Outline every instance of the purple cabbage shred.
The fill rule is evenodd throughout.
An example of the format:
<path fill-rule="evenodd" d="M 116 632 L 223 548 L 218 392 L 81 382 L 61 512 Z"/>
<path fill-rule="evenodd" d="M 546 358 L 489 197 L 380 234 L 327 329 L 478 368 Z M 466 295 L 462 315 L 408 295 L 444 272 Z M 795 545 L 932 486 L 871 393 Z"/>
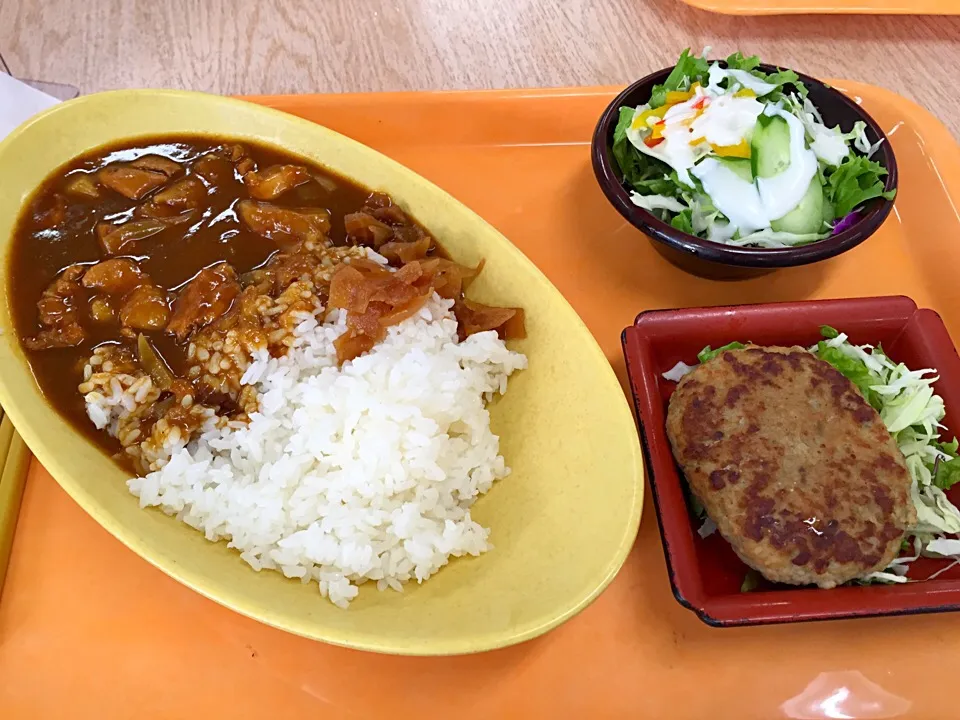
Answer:
<path fill-rule="evenodd" d="M 854 210 L 847 215 L 835 225 L 832 234 L 836 235 L 851 228 L 861 219 L 861 215 L 858 210 Z"/>

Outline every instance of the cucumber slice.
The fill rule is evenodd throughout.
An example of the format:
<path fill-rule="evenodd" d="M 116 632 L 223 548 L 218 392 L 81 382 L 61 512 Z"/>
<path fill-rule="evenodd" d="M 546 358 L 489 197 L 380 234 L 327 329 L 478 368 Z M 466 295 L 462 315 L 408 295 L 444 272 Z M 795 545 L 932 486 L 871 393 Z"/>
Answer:
<path fill-rule="evenodd" d="M 774 231 L 798 234 L 809 234 L 822 232 L 824 218 L 824 193 L 816 175 L 812 180 L 806 192 L 798 205 L 783 217 L 771 222 L 771 227 Z"/>
<path fill-rule="evenodd" d="M 751 159 L 743 158 L 735 158 L 723 157 L 721 158 L 716 158 L 719 163 L 731 171 L 740 178 L 750 183 L 754 183 L 754 177 Z"/>
<path fill-rule="evenodd" d="M 790 163 L 790 132 L 788 122 L 779 116 L 769 116 L 761 115 L 755 128 L 751 144 L 751 151 L 754 176 L 764 178 L 773 177 L 787 168 Z"/>

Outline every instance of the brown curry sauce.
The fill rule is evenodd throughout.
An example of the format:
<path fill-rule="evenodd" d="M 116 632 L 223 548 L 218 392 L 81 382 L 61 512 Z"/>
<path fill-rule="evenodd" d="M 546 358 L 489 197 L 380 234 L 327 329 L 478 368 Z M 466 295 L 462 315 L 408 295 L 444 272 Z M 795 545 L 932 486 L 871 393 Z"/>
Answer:
<path fill-rule="evenodd" d="M 333 305 L 347 309 L 349 331 L 337 348 L 343 361 L 370 348 L 389 325 L 410 315 L 431 291 L 455 300 L 461 336 L 495 328 L 503 337 L 523 337 L 522 310 L 484 307 L 463 298 L 462 292 L 476 271 L 452 264 L 433 238 L 384 194 L 375 193 L 300 157 L 260 145 L 206 137 L 177 136 L 98 149 L 61 167 L 38 189 L 18 221 L 9 257 L 11 312 L 34 376 L 48 401 L 76 427 L 112 454 L 121 449 L 118 440 L 95 428 L 86 415 L 83 396 L 78 390 L 84 367 L 96 348 L 115 343 L 135 351 L 143 335 L 179 381 L 187 381 L 187 347 L 196 333 L 215 331 L 225 316 L 238 312 L 242 293 L 280 294 L 316 258 L 309 249 L 317 242 L 336 246 L 365 245 L 382 252 L 400 272 L 385 274 L 372 263 L 358 262 L 324 289 Z M 207 403 L 229 405 L 229 398 L 206 398 Z"/>

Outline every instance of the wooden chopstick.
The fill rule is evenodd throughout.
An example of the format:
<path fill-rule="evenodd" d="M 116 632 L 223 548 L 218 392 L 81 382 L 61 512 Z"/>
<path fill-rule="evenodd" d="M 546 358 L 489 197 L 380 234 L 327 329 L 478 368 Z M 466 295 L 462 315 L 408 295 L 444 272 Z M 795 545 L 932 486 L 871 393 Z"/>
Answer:
<path fill-rule="evenodd" d="M 23 440 L 15 430 L 8 416 L 3 414 L 0 424 L 0 465 L 3 469 L 0 473 L 0 595 L 2 591 L 10 556 L 26 477 L 29 464 L 30 454 Z"/>

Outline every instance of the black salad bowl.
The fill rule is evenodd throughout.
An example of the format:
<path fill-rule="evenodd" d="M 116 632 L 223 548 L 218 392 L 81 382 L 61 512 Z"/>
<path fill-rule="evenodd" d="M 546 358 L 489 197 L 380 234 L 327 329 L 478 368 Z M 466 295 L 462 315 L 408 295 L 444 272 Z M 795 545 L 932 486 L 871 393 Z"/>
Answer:
<path fill-rule="evenodd" d="M 871 200 L 863 208 L 859 220 L 852 226 L 826 239 L 803 246 L 771 249 L 733 246 L 714 242 L 680 231 L 648 211 L 633 204 L 611 150 L 620 107 L 635 107 L 649 101 L 653 87 L 666 79 L 672 68 L 665 68 L 639 80 L 628 87 L 613 100 L 599 119 L 592 141 L 592 163 L 596 179 L 610 203 L 631 224 L 646 235 L 658 252 L 675 265 L 695 275 L 716 279 L 737 279 L 755 276 L 778 269 L 823 261 L 850 250 L 866 240 L 880 227 L 892 209 L 893 201 L 882 198 Z M 885 190 L 895 189 L 899 181 L 894 151 L 880 127 L 856 102 L 839 91 L 814 78 L 798 73 L 800 80 L 808 89 L 810 100 L 820 111 L 827 126 L 839 126 L 843 132 L 849 132 L 858 120 L 866 123 L 866 135 L 871 144 L 884 140 L 872 158 L 887 169 Z M 772 73 L 781 68 L 761 64 L 760 69 Z"/>

